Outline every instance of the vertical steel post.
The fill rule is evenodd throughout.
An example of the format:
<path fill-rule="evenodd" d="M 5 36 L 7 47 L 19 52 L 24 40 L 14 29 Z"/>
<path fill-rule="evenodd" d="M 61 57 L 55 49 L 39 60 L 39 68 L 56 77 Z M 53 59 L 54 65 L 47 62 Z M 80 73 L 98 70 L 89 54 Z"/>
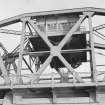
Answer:
<path fill-rule="evenodd" d="M 18 63 L 17 76 L 17 84 L 20 84 L 22 82 L 21 73 L 22 63 L 22 59 L 24 47 L 25 33 L 26 26 L 26 22 L 25 18 L 20 19 L 22 20 L 22 34 L 21 38 L 20 45 L 19 58 Z"/>
<path fill-rule="evenodd" d="M 5 80 L 5 84 L 9 84 L 10 82 L 10 80 L 5 66 L 4 65 L 1 55 L 0 53 L 0 69 L 2 73 Z"/>
<path fill-rule="evenodd" d="M 90 64 L 92 72 L 92 78 L 95 83 L 97 81 L 96 76 L 96 64 L 95 57 L 94 44 L 93 32 L 92 23 L 92 19 L 93 11 L 92 13 L 90 12 L 88 16 L 89 30 L 90 31 L 89 38 L 90 45 L 91 49 L 90 56 Z"/>

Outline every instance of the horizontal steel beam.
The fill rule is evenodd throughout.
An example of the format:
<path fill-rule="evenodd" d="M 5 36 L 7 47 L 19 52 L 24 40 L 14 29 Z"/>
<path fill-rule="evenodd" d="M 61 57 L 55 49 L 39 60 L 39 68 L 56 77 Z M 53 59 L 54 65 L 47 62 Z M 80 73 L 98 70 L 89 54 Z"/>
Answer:
<path fill-rule="evenodd" d="M 96 48 L 105 50 L 105 44 L 94 43 L 94 47 Z"/>
<path fill-rule="evenodd" d="M 73 13 L 76 14 L 74 13 L 78 14 L 82 14 L 84 12 L 91 12 L 89 11 L 94 12 L 95 12 L 96 15 L 104 15 L 105 17 L 105 9 L 100 8 L 86 7 L 84 8 L 77 8 L 71 9 L 59 10 L 49 11 L 43 12 L 39 12 L 27 13 L 13 17 L 0 21 L 0 27 L 2 27 L 12 24 L 19 22 L 21 22 L 21 18 L 25 17 L 29 17 L 33 18 L 42 16 L 55 15 L 59 15 L 63 14 L 61 15 Z"/>
<path fill-rule="evenodd" d="M 74 105 L 90 105 L 91 104 L 91 105 L 97 105 L 97 103 L 89 102 L 89 103 L 88 102 L 78 103 L 78 104 L 77 103 L 63 103 L 63 104 L 62 103 L 55 103 L 55 104 L 53 104 L 53 105 L 61 105 L 62 104 L 62 105 L 68 105 L 69 104 L 69 105 L 72 104 L 72 105 L 74 104 Z M 42 105 L 43 104 L 43 105 L 52 105 L 52 104 L 49 104 L 49 103 L 37 103 L 38 105 Z M 22 105 L 27 105 L 27 104 L 22 104 Z M 34 104 L 30 104 L 30 105 L 34 105 Z M 41 100 L 41 99 L 40 100 Z M 28 104 L 29 105 L 29 104 Z"/>
<path fill-rule="evenodd" d="M 98 49 L 102 49 L 105 50 L 105 44 L 97 43 L 95 41 L 94 46 L 94 47 Z M 87 45 L 89 46 L 89 41 Z"/>
<path fill-rule="evenodd" d="M 105 24 L 100 25 L 95 27 L 93 27 L 93 31 L 99 30 L 105 28 Z"/>
<path fill-rule="evenodd" d="M 22 35 L 22 32 L 20 31 L 11 30 L 5 29 L 0 29 L 0 33 L 12 34 L 17 35 Z M 24 34 L 29 35 L 28 31 L 27 33 Z"/>
<path fill-rule="evenodd" d="M 22 32 L 20 31 L 11 30 L 5 29 L 0 29 L 0 33 L 10 34 L 17 35 L 22 35 Z M 88 34 L 90 32 L 88 31 L 76 31 L 78 32 L 74 32 L 74 34 Z M 26 37 L 38 37 L 37 33 L 36 35 L 34 31 L 33 34 L 35 36 L 30 36 L 30 34 L 31 33 L 27 32 L 25 33 Z M 54 36 L 54 34 L 49 34 L 49 36 Z M 62 35 L 60 34 L 56 35 L 58 36 Z"/>
<path fill-rule="evenodd" d="M 103 86 L 101 87 L 105 86 L 105 82 L 96 82 L 98 83 L 90 82 L 91 83 L 88 82 L 86 83 L 57 83 L 53 84 L 53 87 L 57 88 L 70 87 L 79 87 L 77 88 L 82 87 L 100 87 Z M 13 85 L 2 85 L 1 84 L 0 89 L 18 89 L 31 88 L 37 88 L 35 89 L 40 88 L 52 88 L 52 84 L 48 83 L 41 83 L 43 84 L 38 83 L 40 84 L 36 84 L 30 85 L 32 84 L 27 84 L 23 85 L 25 84 L 21 85 L 15 85 L 17 84 Z"/>

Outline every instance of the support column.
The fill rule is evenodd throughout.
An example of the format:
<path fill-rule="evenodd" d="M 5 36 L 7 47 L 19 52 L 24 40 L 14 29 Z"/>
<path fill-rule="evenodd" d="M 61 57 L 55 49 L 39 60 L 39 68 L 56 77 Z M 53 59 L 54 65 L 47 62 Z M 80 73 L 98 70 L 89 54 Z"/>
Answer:
<path fill-rule="evenodd" d="M 22 102 L 22 98 L 24 93 L 24 90 L 13 90 L 13 105 L 17 104 Z"/>
<path fill-rule="evenodd" d="M 55 104 L 56 104 L 56 93 L 54 87 L 52 90 L 52 103 Z"/>
<path fill-rule="evenodd" d="M 91 90 L 89 94 L 90 96 L 90 103 L 96 103 L 97 101 L 96 93 L 96 89 L 92 89 L 94 90 Z"/>
<path fill-rule="evenodd" d="M 13 96 L 11 90 L 10 92 L 5 94 L 2 104 L 3 105 L 13 105 Z"/>
<path fill-rule="evenodd" d="M 89 29 L 90 33 L 89 36 L 89 40 L 91 49 L 90 56 L 90 63 L 92 74 L 92 78 L 95 83 L 97 81 L 96 76 L 96 64 L 95 57 L 94 44 L 93 31 L 92 22 L 92 18 L 93 12 L 90 12 L 88 15 Z"/>
<path fill-rule="evenodd" d="M 98 105 L 105 105 L 105 87 L 97 87 L 96 93 L 96 97 Z"/>
<path fill-rule="evenodd" d="M 17 76 L 17 84 L 23 83 L 22 82 L 21 73 L 22 63 L 22 59 L 24 47 L 25 34 L 26 24 L 26 19 L 25 18 L 21 19 L 22 21 L 22 34 L 21 38 L 20 45 L 19 58 L 18 63 Z"/>

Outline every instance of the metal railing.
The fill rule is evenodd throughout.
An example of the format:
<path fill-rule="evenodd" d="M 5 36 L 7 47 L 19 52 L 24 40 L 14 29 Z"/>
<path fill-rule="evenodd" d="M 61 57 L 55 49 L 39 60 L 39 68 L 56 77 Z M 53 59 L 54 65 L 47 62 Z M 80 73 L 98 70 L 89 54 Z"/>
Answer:
<path fill-rule="evenodd" d="M 66 74 L 68 77 L 68 81 L 64 82 L 61 81 L 61 79 L 62 79 L 58 73 L 46 73 L 48 74 L 44 74 L 42 75 L 37 83 L 35 82 L 36 83 L 32 83 L 33 79 L 37 76 L 34 74 L 35 75 L 31 74 L 27 74 L 21 75 L 22 81 L 23 81 L 21 85 L 26 85 L 41 84 L 52 84 L 53 85 L 59 83 L 67 83 L 71 84 L 78 83 L 75 78 L 76 77 L 72 77 L 74 76 L 70 74 Z M 91 72 L 79 72 L 80 76 L 84 81 L 84 83 L 92 83 L 91 76 Z M 9 76 L 11 82 L 9 83 L 11 84 L 6 84 L 9 85 L 13 85 L 11 86 L 16 85 L 17 85 L 17 80 L 16 82 L 17 76 L 18 75 L 12 74 Z M 5 83 L 4 79 L 1 77 L 0 80 L 0 87 L 2 85 L 6 85 Z M 105 71 L 102 71 L 98 72 L 97 76 L 99 76 L 105 74 Z M 101 78 L 98 78 L 97 82 L 104 82 L 102 80 L 102 76 Z"/>

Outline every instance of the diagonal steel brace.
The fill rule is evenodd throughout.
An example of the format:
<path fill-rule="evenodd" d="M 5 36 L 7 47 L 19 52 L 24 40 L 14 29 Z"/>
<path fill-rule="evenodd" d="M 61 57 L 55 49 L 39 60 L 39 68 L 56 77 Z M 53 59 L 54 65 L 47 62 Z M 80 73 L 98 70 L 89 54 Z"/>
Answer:
<path fill-rule="evenodd" d="M 64 64 L 73 75 L 75 75 L 75 76 L 77 80 L 77 81 L 82 82 L 83 82 L 82 78 L 79 76 L 77 72 L 75 72 L 71 66 L 60 53 L 60 52 L 62 48 L 66 43 L 69 39 L 70 40 L 71 37 L 74 32 L 78 29 L 80 25 L 83 21 L 85 19 L 86 15 L 83 15 L 72 28 L 67 34 L 67 36 L 66 34 L 63 40 L 62 40 L 58 46 L 53 46 L 51 42 L 50 42 L 45 34 L 41 31 L 39 29 L 35 23 L 31 20 L 29 20 L 29 23 L 40 36 L 51 49 L 51 54 L 47 59 L 40 69 L 38 71 L 36 75 L 37 75 L 35 79 L 34 80 L 37 78 L 37 81 L 44 70 L 48 65 L 51 61 L 53 57 L 54 56 L 58 56 L 58 57 Z"/>
<path fill-rule="evenodd" d="M 38 82 L 41 75 L 48 65 L 51 61 L 53 57 L 51 54 L 46 60 L 44 63 L 39 69 L 36 73 L 34 77 L 31 82 L 33 85 L 34 82 Z"/>

